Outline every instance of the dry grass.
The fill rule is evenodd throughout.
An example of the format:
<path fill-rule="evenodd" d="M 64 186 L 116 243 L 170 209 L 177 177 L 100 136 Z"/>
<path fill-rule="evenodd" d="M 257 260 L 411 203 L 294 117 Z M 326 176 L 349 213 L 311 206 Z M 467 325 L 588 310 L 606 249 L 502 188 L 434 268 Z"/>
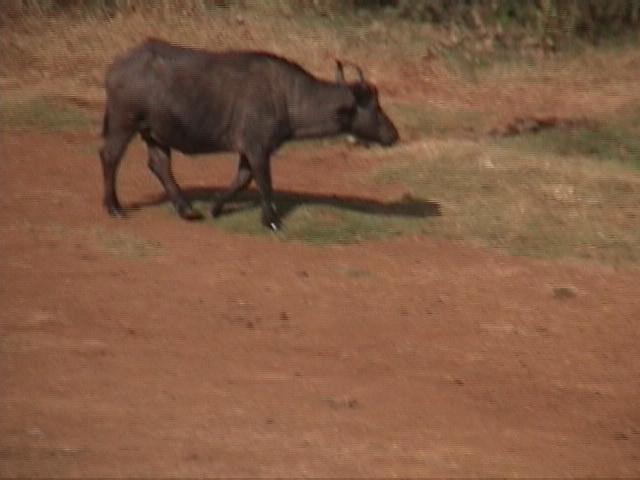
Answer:
<path fill-rule="evenodd" d="M 0 115 L 3 120 L 3 125 L 14 129 L 48 131 L 68 131 L 86 129 L 91 125 L 89 119 L 82 110 L 46 97 L 36 97 L 19 101 L 7 101 L 0 98 Z"/>
<path fill-rule="evenodd" d="M 418 197 L 442 203 L 442 217 L 400 219 L 310 205 L 294 211 L 287 222 L 291 233 L 282 238 L 323 238 L 323 242 L 348 241 L 419 231 L 449 238 L 472 240 L 520 254 L 586 257 L 617 263 L 640 260 L 639 173 L 633 166 L 639 164 L 638 128 L 629 112 L 637 112 L 640 105 L 640 64 L 635 47 L 595 48 L 548 57 L 479 61 L 468 51 L 444 48 L 447 33 L 427 26 L 400 21 L 365 21 L 352 18 L 303 15 L 270 8 L 264 3 L 254 3 L 251 9 L 226 8 L 209 11 L 170 9 L 140 10 L 108 18 L 102 15 L 77 17 L 24 17 L 0 29 L 0 82 L 5 99 L 52 97 L 73 100 L 77 105 L 94 106 L 96 115 L 103 101 L 102 81 L 105 68 L 115 56 L 149 36 L 166 38 L 172 42 L 213 49 L 250 48 L 269 50 L 290 57 L 321 77 L 330 78 L 334 72 L 334 57 L 357 61 L 381 88 L 382 101 L 398 124 L 406 144 L 389 152 L 388 165 L 373 176 L 375 181 L 403 183 Z M 591 119 L 603 128 L 567 137 L 563 131 L 496 143 L 487 142 L 485 132 L 518 116 L 528 115 Z M 234 231 L 247 231 L 246 225 L 257 225 L 257 210 L 251 209 L 225 218 L 219 225 Z"/>
<path fill-rule="evenodd" d="M 168 7 L 134 11 L 109 18 L 102 15 L 75 17 L 28 16 L 19 18 L 0 29 L 0 49 L 4 53 L 0 65 L 0 83 L 10 94 L 14 89 L 81 97 L 98 104 L 103 99 L 102 84 L 105 69 L 114 57 L 148 37 L 161 37 L 176 43 L 213 49 L 246 48 L 270 50 L 296 60 L 316 74 L 329 78 L 334 77 L 334 58 L 349 59 L 362 65 L 369 76 L 380 85 L 384 97 L 412 102 L 418 100 L 444 108 L 477 109 L 492 113 L 491 117 L 499 121 L 513 115 L 532 114 L 555 114 L 568 111 L 589 115 L 601 113 L 638 99 L 640 89 L 634 87 L 640 74 L 640 66 L 633 48 L 612 51 L 591 49 L 579 55 L 560 55 L 548 58 L 530 59 L 514 67 L 513 62 L 476 65 L 474 53 L 445 47 L 449 42 L 448 33 L 429 26 L 400 21 L 369 21 L 347 17 L 325 17 L 290 13 L 256 1 L 251 8 L 220 8 L 210 12 L 186 8 Z"/>
<path fill-rule="evenodd" d="M 325 18 L 298 16 L 282 16 L 255 8 L 250 10 L 221 9 L 212 14 L 197 14 L 187 15 L 163 13 L 162 9 L 118 15 L 110 19 L 99 16 L 77 18 L 63 17 L 25 17 L 3 28 L 0 37 L 0 48 L 3 52 L 3 61 L 0 65 L 0 73 L 6 85 L 17 84 L 33 86 L 46 84 L 50 90 L 99 99 L 105 68 L 115 57 L 148 37 L 160 37 L 175 43 L 211 49 L 258 49 L 271 51 L 291 58 L 320 76 L 333 78 L 335 70 L 334 58 L 343 58 L 362 64 L 368 77 L 381 84 L 382 89 L 401 94 L 406 90 L 407 74 L 414 80 L 430 73 L 430 68 L 413 61 L 435 41 L 424 34 L 412 55 L 405 46 L 412 44 L 410 36 L 416 33 L 403 29 L 391 30 L 379 24 L 357 25 L 343 25 Z M 376 56 L 370 56 L 372 42 L 376 43 Z M 398 61 L 400 52 L 404 55 L 402 63 Z"/>
<path fill-rule="evenodd" d="M 20 220 L 11 225 L 3 226 L 3 229 L 20 230 L 27 235 L 41 239 L 45 238 L 54 241 L 63 241 L 115 256 L 139 259 L 146 259 L 162 254 L 162 248 L 161 244 L 124 231 L 120 231 L 112 229 L 108 230 L 95 226 L 73 227 L 53 222 L 40 223 L 27 220 Z"/>
<path fill-rule="evenodd" d="M 402 183 L 415 195 L 441 204 L 442 215 L 423 224 L 422 230 L 430 235 L 459 240 L 472 240 L 486 246 L 501 248 L 513 254 L 547 257 L 573 257 L 600 261 L 612 264 L 637 263 L 640 259 L 640 174 L 621 163 L 602 162 L 599 158 L 577 154 L 561 155 L 553 150 L 543 151 L 537 145 L 537 153 L 532 155 L 524 142 L 516 145 L 450 139 L 437 141 L 417 142 L 408 145 L 373 176 L 378 183 Z"/>

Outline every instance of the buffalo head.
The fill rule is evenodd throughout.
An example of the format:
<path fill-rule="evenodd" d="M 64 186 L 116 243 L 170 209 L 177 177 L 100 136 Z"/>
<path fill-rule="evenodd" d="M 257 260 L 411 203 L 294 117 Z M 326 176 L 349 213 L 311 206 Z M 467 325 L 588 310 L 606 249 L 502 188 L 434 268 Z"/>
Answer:
<path fill-rule="evenodd" d="M 380 106 L 377 88 L 365 80 L 361 70 L 358 66 L 350 64 L 356 71 L 359 79 L 354 83 L 346 83 L 342 62 L 336 61 L 337 66 L 336 77 L 337 83 L 347 86 L 353 94 L 355 99 L 355 107 L 347 114 L 346 127 L 347 131 L 359 139 L 368 142 L 378 143 L 384 146 L 390 146 L 397 142 L 400 136 L 394 124 Z"/>

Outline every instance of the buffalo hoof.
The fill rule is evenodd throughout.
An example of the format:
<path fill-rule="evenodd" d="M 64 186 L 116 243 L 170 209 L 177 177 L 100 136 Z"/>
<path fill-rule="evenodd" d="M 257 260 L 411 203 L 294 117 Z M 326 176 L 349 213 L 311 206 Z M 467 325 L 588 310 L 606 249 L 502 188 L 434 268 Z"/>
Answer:
<path fill-rule="evenodd" d="M 268 219 L 263 219 L 262 224 L 267 228 L 274 232 L 278 232 L 281 228 L 281 223 L 279 219 L 277 218 L 272 218 Z"/>
<path fill-rule="evenodd" d="M 201 213 L 190 206 L 181 206 L 177 208 L 179 216 L 184 219 L 190 221 L 201 220 L 204 218 Z"/>

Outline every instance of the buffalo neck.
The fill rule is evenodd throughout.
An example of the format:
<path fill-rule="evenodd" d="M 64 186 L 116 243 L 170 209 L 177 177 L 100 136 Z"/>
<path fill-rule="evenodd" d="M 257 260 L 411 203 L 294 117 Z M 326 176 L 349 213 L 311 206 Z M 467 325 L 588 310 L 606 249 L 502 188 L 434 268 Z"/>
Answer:
<path fill-rule="evenodd" d="M 290 92 L 288 107 L 290 124 L 294 138 L 310 138 L 337 135 L 343 131 L 343 123 L 340 117 L 340 113 L 351 108 L 354 102 L 353 95 L 347 86 L 313 78 L 304 78 L 297 81 Z"/>

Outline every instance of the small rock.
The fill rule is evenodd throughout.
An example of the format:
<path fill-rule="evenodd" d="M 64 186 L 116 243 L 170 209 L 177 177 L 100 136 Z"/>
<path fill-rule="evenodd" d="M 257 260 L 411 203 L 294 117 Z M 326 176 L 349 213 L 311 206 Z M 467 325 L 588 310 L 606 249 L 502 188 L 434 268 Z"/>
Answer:
<path fill-rule="evenodd" d="M 28 429 L 27 430 L 27 434 L 32 437 L 43 438 L 45 436 L 43 431 L 38 427 L 32 427 Z"/>
<path fill-rule="evenodd" d="M 360 405 L 357 399 L 349 398 L 332 398 L 327 401 L 330 407 L 334 409 L 357 409 Z"/>
<path fill-rule="evenodd" d="M 488 169 L 496 169 L 495 165 L 489 155 L 482 155 L 478 160 L 480 167 Z"/>
<path fill-rule="evenodd" d="M 577 293 L 574 287 L 553 287 L 553 294 L 554 298 L 559 299 L 565 299 L 577 297 Z"/>

